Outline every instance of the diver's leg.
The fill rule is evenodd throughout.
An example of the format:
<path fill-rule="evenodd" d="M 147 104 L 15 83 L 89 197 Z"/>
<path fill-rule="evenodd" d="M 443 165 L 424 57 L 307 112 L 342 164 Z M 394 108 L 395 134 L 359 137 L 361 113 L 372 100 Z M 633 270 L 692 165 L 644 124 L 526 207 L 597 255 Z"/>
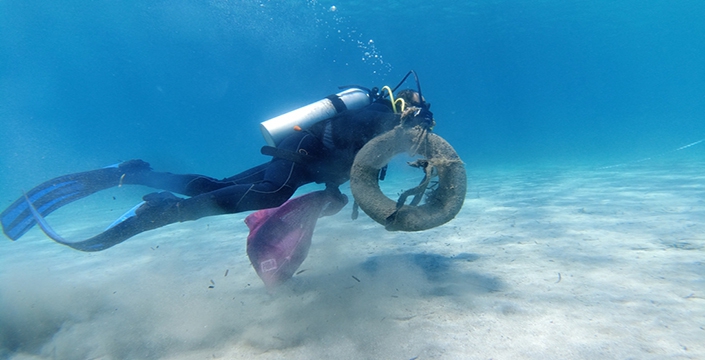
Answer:
<path fill-rule="evenodd" d="M 270 162 L 267 162 L 249 169 L 242 172 L 233 176 L 226 178 L 220 181 L 226 182 L 230 182 L 234 184 L 238 184 L 255 183 L 263 180 Z"/>
<path fill-rule="evenodd" d="M 303 176 L 307 173 L 301 166 L 285 160 L 275 159 L 268 164 L 265 180 L 255 184 L 243 184 L 233 185 L 186 199 L 177 197 L 169 192 L 163 192 L 148 194 L 143 198 L 144 202 L 133 213 L 110 226 L 106 231 L 94 237 L 81 241 L 69 242 L 57 241 L 78 250 L 85 251 L 99 251 L 116 245 L 139 233 L 161 227 L 173 223 L 199 219 L 203 217 L 278 206 L 290 198 L 301 183 L 307 181 Z"/>
<path fill-rule="evenodd" d="M 274 158 L 268 163 L 256 167 L 234 176 L 217 182 L 219 186 L 214 190 L 207 192 L 178 201 L 179 205 L 180 219 L 175 221 L 194 220 L 205 216 L 232 213 L 276 207 L 282 204 L 292 196 L 298 187 L 311 182 L 318 176 L 311 171 L 311 166 L 295 163 L 289 160 L 280 158 Z M 316 138 L 309 134 L 301 132 L 286 138 L 279 146 L 282 150 L 305 153 L 315 157 L 322 155 L 323 146 Z"/>
<path fill-rule="evenodd" d="M 235 184 L 185 199 L 181 199 L 164 192 L 147 195 L 144 199 L 146 203 L 142 210 L 152 209 L 148 213 L 153 213 L 155 217 L 172 217 L 172 222 L 193 220 L 207 216 L 236 213 L 244 211 L 275 207 L 280 205 L 290 198 L 298 187 L 308 182 L 307 173 L 303 166 L 283 159 L 274 159 L 268 163 L 261 181 L 249 184 Z M 164 206 L 169 215 L 159 214 L 159 206 Z M 140 210 L 137 210 L 136 215 L 140 216 Z"/>
<path fill-rule="evenodd" d="M 167 172 L 156 172 L 152 171 L 140 173 L 139 176 L 127 177 L 123 180 L 125 184 L 143 185 L 157 189 L 168 191 L 189 196 L 194 196 L 238 184 L 251 184 L 262 180 L 267 167 L 269 163 L 265 163 L 242 172 L 236 175 L 220 180 L 207 176 L 196 174 L 175 174 Z"/>
<path fill-rule="evenodd" d="M 305 165 L 295 163 L 285 159 L 275 158 L 269 162 L 223 181 L 231 180 L 231 185 L 184 199 L 175 196 L 168 192 L 155 193 L 147 195 L 143 198 L 145 202 L 131 214 L 109 228 L 101 237 L 101 242 L 114 242 L 111 246 L 141 232 L 157 228 L 171 223 L 195 220 L 202 217 L 275 207 L 279 206 L 291 197 L 299 186 L 312 182 L 313 178 L 309 168 Z M 284 149 L 294 151 L 303 151 L 314 154 L 318 151 L 316 147 L 321 145 L 312 136 L 304 133 L 284 140 L 280 146 Z M 235 183 L 249 177 L 258 181 L 249 184 Z"/>

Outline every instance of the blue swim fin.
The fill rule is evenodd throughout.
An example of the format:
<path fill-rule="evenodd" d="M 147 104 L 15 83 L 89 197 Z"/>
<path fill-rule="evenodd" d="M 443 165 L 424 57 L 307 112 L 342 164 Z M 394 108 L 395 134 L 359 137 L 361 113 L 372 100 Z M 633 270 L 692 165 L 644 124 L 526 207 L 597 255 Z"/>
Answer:
<path fill-rule="evenodd" d="M 119 218 L 100 234 L 84 240 L 74 241 L 68 241 L 55 232 L 46 221 L 40 212 L 31 202 L 27 194 L 23 198 L 32 218 L 46 235 L 56 242 L 80 251 L 91 252 L 104 250 L 120 243 L 137 234 L 179 221 L 179 203 L 181 199 L 167 192 L 149 194 L 144 197 L 145 201 L 141 202 Z"/>
<path fill-rule="evenodd" d="M 136 211 L 146 203 L 147 202 L 143 201 L 139 203 L 122 215 L 108 226 L 105 230 L 106 231 L 127 220 L 132 217 L 136 216 Z"/>
<path fill-rule="evenodd" d="M 124 182 L 133 182 L 129 179 L 138 176 L 142 172 L 151 170 L 149 164 L 141 160 L 131 160 L 118 164 L 96 170 L 61 176 L 45 182 L 34 188 L 18 199 L 0 214 L 0 222 L 6 236 L 13 240 L 17 240 L 37 223 L 37 218 L 31 208 L 42 218 L 59 208 L 67 204 L 85 197 L 98 191 L 119 185 Z"/>
<path fill-rule="evenodd" d="M 83 241 L 71 242 L 66 240 L 53 230 L 31 202 L 26 193 L 24 197 L 26 205 L 29 210 L 33 220 L 37 223 L 43 232 L 49 237 L 56 242 L 81 251 L 91 252 L 103 250 L 119 243 L 130 237 L 123 237 L 115 236 L 116 231 L 110 231 L 110 229 L 114 229 L 121 223 L 126 221 L 124 220 L 119 223 L 111 225 L 106 231 L 96 236 Z"/>

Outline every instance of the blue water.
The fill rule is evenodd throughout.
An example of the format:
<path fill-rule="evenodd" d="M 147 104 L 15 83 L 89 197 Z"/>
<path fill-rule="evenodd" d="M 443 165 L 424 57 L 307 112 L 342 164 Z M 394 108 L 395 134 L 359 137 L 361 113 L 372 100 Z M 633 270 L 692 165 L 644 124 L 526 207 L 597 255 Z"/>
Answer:
<path fill-rule="evenodd" d="M 624 1 L 524 2 L 498 1 L 440 5 L 419 1 L 386 4 L 270 1 L 86 2 L 4 1 L 0 5 L 0 77 L 2 134 L 0 183 L 11 184 L 10 198 L 16 195 L 17 189 L 67 171 L 90 169 L 130 158 L 143 158 L 158 168 L 226 176 L 266 159 L 257 155 L 262 144 L 257 123 L 337 91 L 338 85 L 357 84 L 369 86 L 395 85 L 409 69 L 415 69 L 438 122 L 436 131 L 450 141 L 468 164 L 558 162 L 607 164 L 666 151 L 705 137 L 705 21 L 705 4 L 700 1 Z"/>
<path fill-rule="evenodd" d="M 635 164 L 693 161 L 705 160 L 705 142 L 686 147 L 705 137 L 705 2 L 699 0 L 667 1 L 422 1 L 226 1 L 74 1 L 0 0 L 0 202 L 3 208 L 32 186 L 57 175 L 93 169 L 137 157 L 149 161 L 156 170 L 225 177 L 268 160 L 258 152 L 263 143 L 258 126 L 262 121 L 337 92 L 340 85 L 393 86 L 412 68 L 416 71 L 437 122 L 435 131 L 453 145 L 472 174 L 488 169 L 564 166 L 587 169 Z"/>

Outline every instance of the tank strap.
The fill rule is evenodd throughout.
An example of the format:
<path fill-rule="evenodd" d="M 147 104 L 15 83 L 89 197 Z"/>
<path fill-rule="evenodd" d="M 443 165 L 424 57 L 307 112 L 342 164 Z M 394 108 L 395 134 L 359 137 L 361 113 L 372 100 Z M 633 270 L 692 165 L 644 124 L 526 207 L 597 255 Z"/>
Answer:
<path fill-rule="evenodd" d="M 348 109 L 346 105 L 343 101 L 337 94 L 333 94 L 326 97 L 326 99 L 330 100 L 333 105 L 334 106 L 337 113 L 340 113 Z"/>

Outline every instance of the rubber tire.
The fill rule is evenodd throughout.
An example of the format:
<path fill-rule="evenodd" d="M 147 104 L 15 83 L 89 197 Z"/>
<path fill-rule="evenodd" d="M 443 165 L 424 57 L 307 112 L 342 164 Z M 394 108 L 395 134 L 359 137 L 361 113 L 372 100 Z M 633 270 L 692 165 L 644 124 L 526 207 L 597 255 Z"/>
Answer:
<path fill-rule="evenodd" d="M 416 152 L 428 160 L 436 167 L 438 174 L 438 188 L 427 195 L 426 202 L 419 206 L 402 205 L 393 221 L 387 220 L 396 210 L 397 201 L 389 198 L 381 191 L 378 178 L 380 169 L 386 165 L 395 155 L 413 150 L 423 131 L 420 127 L 409 128 L 398 126 L 392 130 L 376 137 L 366 144 L 357 154 L 352 167 L 350 184 L 354 199 L 366 214 L 390 231 L 422 231 L 442 225 L 453 219 L 461 209 L 466 195 L 467 179 L 465 168 L 460 158 L 451 145 L 438 135 L 428 132 L 425 140 Z"/>

